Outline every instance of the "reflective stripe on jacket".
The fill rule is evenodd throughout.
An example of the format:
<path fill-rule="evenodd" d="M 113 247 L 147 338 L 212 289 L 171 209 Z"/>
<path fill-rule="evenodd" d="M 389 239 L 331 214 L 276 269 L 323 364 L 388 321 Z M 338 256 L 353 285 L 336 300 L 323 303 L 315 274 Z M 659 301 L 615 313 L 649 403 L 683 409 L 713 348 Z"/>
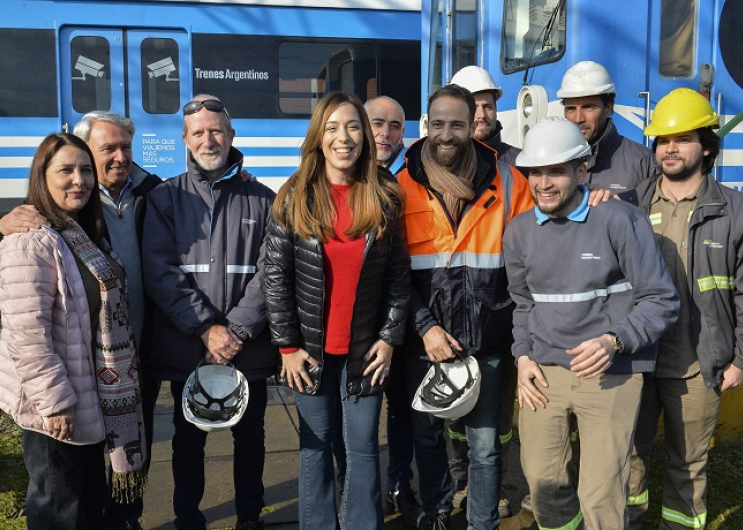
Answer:
<path fill-rule="evenodd" d="M 188 171 L 160 185 L 147 194 L 146 227 L 142 244 L 143 276 L 146 291 L 154 303 L 152 349 L 150 367 L 163 379 L 183 382 L 207 353 L 200 335 L 213 324 L 240 328 L 247 336 L 233 363 L 250 380 L 264 379 L 274 374 L 278 359 L 278 351 L 270 345 L 262 290 L 263 240 L 267 230 L 274 193 L 260 182 L 245 182 L 241 175 L 242 154 L 232 147 L 224 177 L 210 184 L 189 155 Z"/>
<path fill-rule="evenodd" d="M 451 223 L 440 196 L 432 189 L 422 168 L 420 155 L 425 138 L 409 148 L 406 156 L 407 168 L 400 173 L 398 180 L 407 194 L 406 223 L 412 270 L 413 298 L 411 304 L 411 325 L 406 343 L 423 356 L 421 337 L 434 325 L 439 325 L 454 336 L 468 353 L 495 352 L 511 342 L 511 320 L 512 302 L 509 296 L 502 252 L 502 238 L 507 220 L 534 206 L 526 179 L 515 168 L 496 162 L 495 151 L 473 139 L 479 164 L 474 179 L 475 197 L 465 208 L 456 229 Z"/>

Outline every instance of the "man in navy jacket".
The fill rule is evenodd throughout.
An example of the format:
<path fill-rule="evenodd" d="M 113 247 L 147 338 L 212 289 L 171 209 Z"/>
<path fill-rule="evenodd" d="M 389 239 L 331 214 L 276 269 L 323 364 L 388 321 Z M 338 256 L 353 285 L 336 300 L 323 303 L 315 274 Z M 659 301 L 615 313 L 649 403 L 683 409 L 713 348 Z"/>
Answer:
<path fill-rule="evenodd" d="M 250 397 L 247 410 L 241 420 L 233 427 L 235 499 L 239 530 L 264 528 L 259 516 L 263 507 L 264 417 L 267 398 L 266 378 L 275 372 L 278 351 L 270 345 L 261 285 L 265 235 L 274 193 L 263 185 L 241 175 L 242 154 L 231 145 L 235 134 L 225 106 L 214 96 L 198 95 L 184 107 L 184 138 L 189 150 L 187 172 L 163 183 L 149 195 L 143 246 L 143 266 L 146 291 L 155 303 L 151 366 L 161 378 L 171 382 L 171 392 L 175 401 L 174 419 L 173 458 L 175 527 L 206 530 L 206 519 L 199 509 L 205 486 L 204 450 L 207 434 L 185 420 L 181 405 L 186 379 L 201 361 L 222 364 L 231 363 L 248 378 Z"/>

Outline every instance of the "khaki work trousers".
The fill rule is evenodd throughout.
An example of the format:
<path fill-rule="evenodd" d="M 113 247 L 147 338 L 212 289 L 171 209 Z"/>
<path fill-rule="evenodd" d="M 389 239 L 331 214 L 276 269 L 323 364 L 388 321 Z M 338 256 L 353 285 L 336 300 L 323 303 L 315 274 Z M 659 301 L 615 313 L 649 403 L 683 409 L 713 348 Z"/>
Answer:
<path fill-rule="evenodd" d="M 707 515 L 706 499 L 708 447 L 714 430 L 720 403 L 720 391 L 716 388 L 707 388 L 702 376 L 698 375 L 687 379 L 645 377 L 631 470 L 629 503 L 631 519 L 630 530 L 642 530 L 641 520 L 647 510 L 649 502 L 648 487 L 648 474 L 651 448 L 654 441 L 661 412 L 663 412 L 664 444 L 667 455 L 664 472 L 661 530 L 681 530 L 705 528 Z"/>
<path fill-rule="evenodd" d="M 627 527 L 629 516 L 626 504 L 633 434 L 640 402 L 643 378 L 641 374 L 606 374 L 590 379 L 580 379 L 567 369 L 559 366 L 540 365 L 549 384 L 549 388 L 537 387 L 550 399 L 545 408 L 534 411 L 522 408 L 519 418 L 519 430 L 521 442 L 521 462 L 530 490 L 534 515 L 540 528 L 555 529 L 618 530 Z M 571 454 L 571 413 L 576 416 L 581 448 L 579 477 L 577 493 L 568 470 Z"/>

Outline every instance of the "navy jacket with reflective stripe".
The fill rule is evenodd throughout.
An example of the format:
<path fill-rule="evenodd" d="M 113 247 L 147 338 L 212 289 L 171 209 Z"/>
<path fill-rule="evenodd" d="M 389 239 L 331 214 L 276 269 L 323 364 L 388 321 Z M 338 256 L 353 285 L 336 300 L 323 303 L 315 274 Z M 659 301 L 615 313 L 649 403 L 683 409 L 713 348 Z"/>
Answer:
<path fill-rule="evenodd" d="M 278 350 L 271 345 L 266 323 L 265 304 L 261 288 L 263 261 L 263 240 L 267 230 L 274 192 L 259 182 L 244 182 L 240 175 L 242 154 L 232 147 L 224 177 L 212 184 L 202 175 L 190 155 L 187 172 L 163 183 L 148 194 L 143 241 L 143 273 L 146 292 L 155 303 L 151 366 L 162 379 L 184 381 L 206 354 L 200 335 L 211 325 L 233 323 L 249 333 L 243 348 L 232 363 L 250 379 L 262 379 L 274 374 L 278 361 Z"/>

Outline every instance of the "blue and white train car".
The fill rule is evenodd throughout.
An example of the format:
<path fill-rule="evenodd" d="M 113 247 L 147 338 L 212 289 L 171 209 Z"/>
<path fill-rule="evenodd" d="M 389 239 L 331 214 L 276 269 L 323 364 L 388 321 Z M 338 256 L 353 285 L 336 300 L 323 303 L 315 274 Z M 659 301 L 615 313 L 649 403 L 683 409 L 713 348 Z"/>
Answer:
<path fill-rule="evenodd" d="M 423 37 L 424 41 L 422 87 L 423 101 L 463 66 L 475 64 L 488 69 L 505 93 L 498 103 L 498 116 L 504 127 L 504 140 L 519 146 L 527 128 L 546 115 L 562 115 L 562 105 L 556 94 L 566 69 L 583 59 L 602 63 L 610 73 L 618 91 L 613 118 L 621 134 L 641 143 L 649 142 L 642 133 L 658 100 L 676 87 L 689 87 L 707 96 L 726 125 L 743 110 L 743 0 L 423 0 Z M 716 172 L 717 179 L 732 187 L 743 189 L 743 125 L 736 125 L 724 138 Z"/>
<path fill-rule="evenodd" d="M 197 92 L 218 95 L 229 109 L 236 132 L 235 146 L 245 154 L 245 166 L 269 186 L 277 189 L 298 165 L 299 151 L 313 106 L 329 90 L 353 91 L 363 100 L 383 93 L 400 101 L 407 113 L 410 134 L 416 136 L 420 114 L 421 0 L 128 0 L 3 0 L 0 21 L 0 211 L 5 211 L 26 196 L 26 181 L 31 158 L 41 139 L 50 132 L 71 130 L 85 112 L 106 109 L 132 118 L 137 129 L 133 147 L 134 161 L 165 178 L 185 171 L 186 152 L 182 138 L 182 106 Z"/>

